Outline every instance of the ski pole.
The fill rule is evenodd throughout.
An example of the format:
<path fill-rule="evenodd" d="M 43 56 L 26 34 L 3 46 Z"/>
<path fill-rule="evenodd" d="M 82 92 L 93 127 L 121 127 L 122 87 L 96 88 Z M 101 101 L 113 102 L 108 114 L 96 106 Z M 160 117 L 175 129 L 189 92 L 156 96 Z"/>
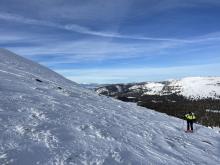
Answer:
<path fill-rule="evenodd" d="M 184 132 L 184 122 L 186 121 L 182 120 L 182 129 Z"/>

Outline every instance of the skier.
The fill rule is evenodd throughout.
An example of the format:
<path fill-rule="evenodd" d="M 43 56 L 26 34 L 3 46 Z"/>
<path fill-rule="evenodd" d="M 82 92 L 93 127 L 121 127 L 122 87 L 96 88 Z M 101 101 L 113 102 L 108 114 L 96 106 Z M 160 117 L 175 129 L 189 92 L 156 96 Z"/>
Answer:
<path fill-rule="evenodd" d="M 193 132 L 193 123 L 196 119 L 196 117 L 194 113 L 190 112 L 189 113 L 185 115 L 185 119 L 187 120 L 187 128 L 186 132 Z"/>

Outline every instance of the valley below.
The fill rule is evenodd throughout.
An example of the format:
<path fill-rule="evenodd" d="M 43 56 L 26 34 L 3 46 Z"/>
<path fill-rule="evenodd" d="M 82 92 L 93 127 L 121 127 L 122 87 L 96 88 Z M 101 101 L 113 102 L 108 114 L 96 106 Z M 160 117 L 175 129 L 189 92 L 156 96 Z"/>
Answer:
<path fill-rule="evenodd" d="M 220 77 L 189 77 L 181 80 L 176 80 L 152 83 L 152 82 L 135 83 L 127 84 L 120 84 L 104 85 L 103 87 L 99 87 L 95 89 L 97 93 L 108 96 L 127 102 L 133 102 L 140 106 L 155 110 L 170 115 L 183 119 L 185 114 L 191 111 L 195 113 L 197 117 L 197 122 L 206 126 L 215 126 L 220 127 L 220 101 L 219 97 L 220 93 L 219 91 L 220 87 Z"/>

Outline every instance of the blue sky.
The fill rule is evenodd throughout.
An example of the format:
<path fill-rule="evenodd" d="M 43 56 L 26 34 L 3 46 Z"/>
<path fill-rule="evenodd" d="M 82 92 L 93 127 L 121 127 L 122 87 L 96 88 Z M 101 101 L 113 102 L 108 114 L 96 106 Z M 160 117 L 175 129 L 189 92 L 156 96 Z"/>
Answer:
<path fill-rule="evenodd" d="M 192 76 L 220 76 L 220 0 L 113 0 L 109 1 L 99 0 L 32 0 L 0 0 L 0 47 L 8 49 L 16 53 L 45 65 L 68 78 L 79 83 L 111 83 L 128 82 L 155 81 Z"/>

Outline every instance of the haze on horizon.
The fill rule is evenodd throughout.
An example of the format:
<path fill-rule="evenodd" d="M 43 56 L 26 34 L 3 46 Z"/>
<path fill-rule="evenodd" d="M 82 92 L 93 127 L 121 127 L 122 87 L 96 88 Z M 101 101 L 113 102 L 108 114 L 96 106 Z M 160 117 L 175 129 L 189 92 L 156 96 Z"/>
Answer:
<path fill-rule="evenodd" d="M 18 54 L 42 64 L 72 80 L 79 83 L 109 83 L 150 81 L 155 81 L 192 76 L 220 76 L 220 45 L 220 1 L 216 0 L 188 0 L 184 1 L 174 0 L 113 0 L 109 1 L 97 0 L 86 0 L 82 1 L 78 0 L 67 1 L 61 0 L 0 0 L 0 47 L 8 49 Z"/>

